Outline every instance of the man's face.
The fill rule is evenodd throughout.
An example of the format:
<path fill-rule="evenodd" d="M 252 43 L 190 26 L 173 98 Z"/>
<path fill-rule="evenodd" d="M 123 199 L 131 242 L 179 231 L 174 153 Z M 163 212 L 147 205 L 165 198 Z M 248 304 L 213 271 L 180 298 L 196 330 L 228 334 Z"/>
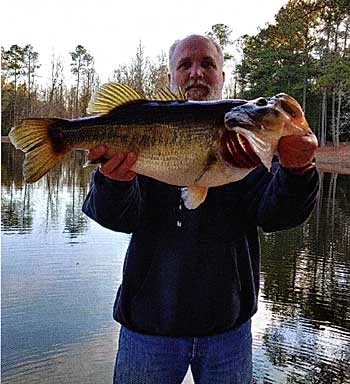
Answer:
<path fill-rule="evenodd" d="M 208 40 L 202 37 L 190 37 L 180 42 L 176 48 L 173 57 L 173 64 L 172 71 L 169 75 L 171 90 L 175 92 L 179 88 L 184 92 L 186 97 L 191 100 L 213 100 L 222 98 L 222 89 L 224 81 L 224 74 L 221 67 L 218 53 L 215 46 Z"/>

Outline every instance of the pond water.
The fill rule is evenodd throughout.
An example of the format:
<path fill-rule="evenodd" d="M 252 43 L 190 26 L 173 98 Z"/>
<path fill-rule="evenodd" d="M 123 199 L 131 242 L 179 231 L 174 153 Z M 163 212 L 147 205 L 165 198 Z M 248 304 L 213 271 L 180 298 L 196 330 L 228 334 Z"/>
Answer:
<path fill-rule="evenodd" d="M 2 383 L 20 384 L 35 383 L 91 383 L 98 384 L 111 383 L 119 326 L 112 320 L 112 306 L 117 288 L 120 283 L 123 260 L 129 237 L 100 227 L 82 214 L 81 206 L 88 189 L 90 170 L 81 168 L 85 154 L 76 152 L 53 172 L 33 185 L 23 184 L 21 173 L 22 155 L 12 149 L 9 144 L 2 144 L 2 243 Z M 262 258 L 259 309 L 253 320 L 254 377 L 257 383 L 350 383 L 350 176 L 326 173 L 321 175 L 322 187 L 322 199 L 306 224 L 294 229 L 271 234 L 261 234 Z M 189 374 L 184 382 L 191 384 L 192 380 Z"/>

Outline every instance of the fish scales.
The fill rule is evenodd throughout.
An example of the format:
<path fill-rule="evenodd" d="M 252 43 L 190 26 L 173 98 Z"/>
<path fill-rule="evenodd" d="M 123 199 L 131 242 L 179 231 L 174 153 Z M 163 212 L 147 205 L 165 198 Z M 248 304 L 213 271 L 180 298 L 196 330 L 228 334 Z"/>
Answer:
<path fill-rule="evenodd" d="M 124 107 L 122 111 L 114 111 L 108 116 L 103 116 L 92 119 L 82 119 L 70 123 L 68 127 L 63 128 L 64 135 L 73 147 L 78 143 L 79 148 L 87 149 L 94 145 L 107 144 L 112 152 L 121 152 L 134 151 L 139 154 L 138 163 L 134 169 L 140 173 L 145 173 L 148 167 L 152 168 L 152 176 L 168 182 L 173 182 L 177 179 L 177 184 L 183 185 L 184 182 L 189 180 L 188 170 L 198 162 L 198 171 L 205 166 L 207 155 L 217 138 L 218 129 L 223 126 L 223 121 L 216 116 L 222 116 L 222 110 L 228 110 L 237 102 L 231 102 L 208 104 L 204 106 L 199 104 L 167 103 L 140 103 Z M 176 169 L 183 172 L 183 177 L 174 176 L 174 180 L 169 177 L 169 169 Z M 127 114 L 131 115 L 127 124 L 125 124 Z M 137 118 L 134 117 L 137 109 Z M 175 114 L 173 108 L 177 109 Z M 192 182 L 195 176 L 191 178 Z"/>

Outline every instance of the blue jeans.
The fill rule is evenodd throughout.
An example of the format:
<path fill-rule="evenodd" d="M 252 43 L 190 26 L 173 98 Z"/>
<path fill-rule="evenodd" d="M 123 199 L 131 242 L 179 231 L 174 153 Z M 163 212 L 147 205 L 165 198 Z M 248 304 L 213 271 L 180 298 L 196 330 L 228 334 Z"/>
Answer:
<path fill-rule="evenodd" d="M 252 380 L 252 349 L 251 320 L 237 328 L 227 332 L 207 337 L 188 337 L 184 338 L 147 335 L 134 332 L 122 326 L 119 339 L 119 348 L 117 355 L 114 372 L 114 384 L 181 384 L 190 365 L 195 384 L 250 384 Z"/>

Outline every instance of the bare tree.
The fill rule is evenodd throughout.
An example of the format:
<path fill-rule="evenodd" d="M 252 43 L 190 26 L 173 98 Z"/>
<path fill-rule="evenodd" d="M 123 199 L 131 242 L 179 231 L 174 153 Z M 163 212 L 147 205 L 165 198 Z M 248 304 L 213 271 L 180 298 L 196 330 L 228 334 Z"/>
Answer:
<path fill-rule="evenodd" d="M 39 53 L 34 51 L 33 45 L 27 44 L 23 49 L 23 66 L 24 74 L 27 79 L 27 89 L 28 99 L 27 114 L 30 114 L 32 111 L 32 96 L 34 89 L 35 78 L 37 69 L 41 68 L 39 62 Z"/>
<path fill-rule="evenodd" d="M 76 116 L 79 112 L 79 94 L 81 83 L 81 77 L 88 73 L 92 74 L 89 71 L 93 65 L 94 59 L 93 61 L 93 56 L 89 54 L 87 50 L 81 45 L 77 45 L 74 51 L 70 53 L 72 60 L 71 67 L 71 71 L 76 77 L 75 93 L 74 108 L 74 113 Z"/>

